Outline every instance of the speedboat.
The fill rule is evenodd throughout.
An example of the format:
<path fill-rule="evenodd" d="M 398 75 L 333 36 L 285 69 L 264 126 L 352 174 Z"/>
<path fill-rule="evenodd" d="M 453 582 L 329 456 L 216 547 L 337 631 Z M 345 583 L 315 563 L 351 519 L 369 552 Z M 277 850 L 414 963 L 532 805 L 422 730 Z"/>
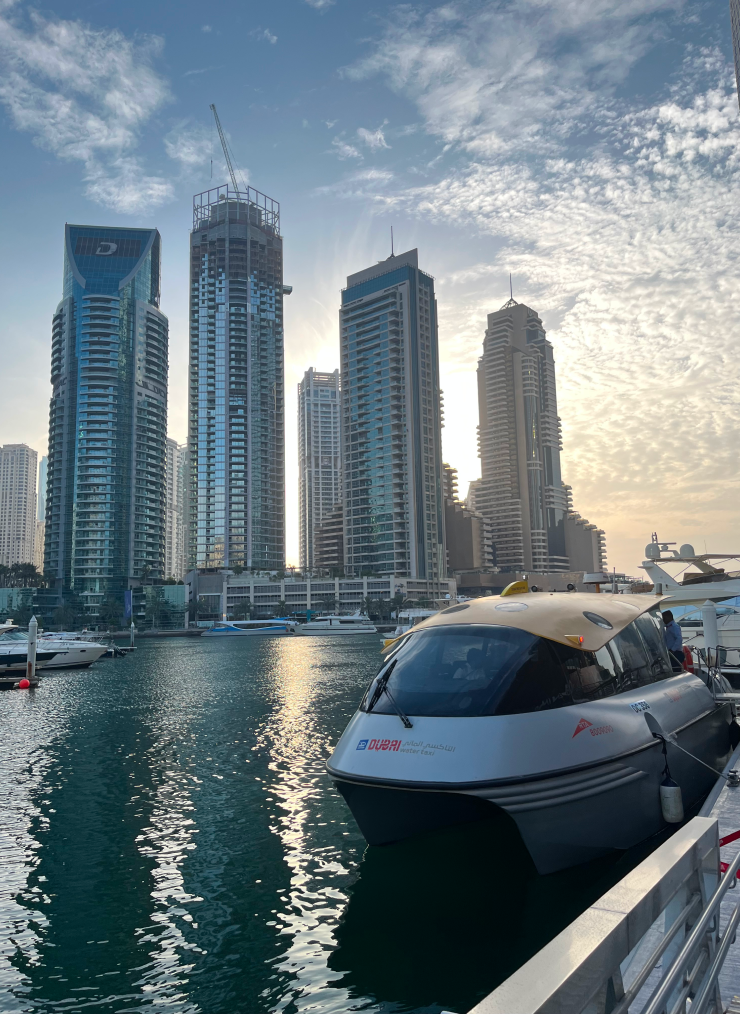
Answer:
<path fill-rule="evenodd" d="M 514 590 L 452 606 L 417 625 L 388 650 L 379 669 L 328 762 L 328 773 L 347 803 L 368 843 L 377 846 L 454 824 L 490 817 L 514 822 L 539 872 L 548 873 L 635 845 L 665 827 L 659 791 L 667 763 L 687 809 L 706 794 L 717 778 L 704 764 L 721 770 L 731 752 L 733 704 L 719 702 L 703 678 L 685 670 L 674 675 L 664 641 L 659 598 L 622 594 L 518 592 Z M 667 761 L 654 728 L 665 731 Z"/>
<path fill-rule="evenodd" d="M 295 634 L 299 624 L 295 621 L 284 619 L 270 619 L 268 620 L 219 621 L 203 631 L 203 637 L 216 636 L 220 637 L 232 635 L 271 636 L 282 636 Z"/>
<path fill-rule="evenodd" d="M 358 613 L 351 616 L 332 615 L 319 617 L 300 625 L 299 633 L 310 636 L 340 636 L 370 634 L 377 633 L 377 628 L 368 617 Z"/>
<path fill-rule="evenodd" d="M 77 635 L 68 635 L 63 633 L 47 632 L 39 635 L 37 641 L 37 662 L 42 654 L 45 656 L 44 669 L 77 668 L 86 668 L 106 653 L 107 646 L 99 643 L 79 640 Z M 0 626 L 0 649 L 6 645 L 16 650 L 25 652 L 29 635 L 14 624 L 9 623 Z"/>
<path fill-rule="evenodd" d="M 0 676 L 12 673 L 25 673 L 27 666 L 27 644 L 4 643 L 0 639 Z M 56 657 L 58 651 L 43 650 L 37 643 L 36 664 L 39 669 L 48 665 L 51 660 Z"/>

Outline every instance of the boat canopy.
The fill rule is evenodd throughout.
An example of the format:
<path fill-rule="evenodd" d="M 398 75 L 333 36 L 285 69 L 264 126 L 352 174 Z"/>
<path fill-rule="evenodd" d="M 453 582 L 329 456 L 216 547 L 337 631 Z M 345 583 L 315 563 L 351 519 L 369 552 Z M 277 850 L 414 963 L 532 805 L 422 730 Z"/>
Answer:
<path fill-rule="evenodd" d="M 619 594 L 529 592 L 505 597 L 497 596 L 486 596 L 447 608 L 410 629 L 416 632 L 432 626 L 470 624 L 485 624 L 512 627 L 570 646 L 577 646 L 586 651 L 597 651 L 640 615 L 660 605 L 664 596 L 655 596 Z"/>

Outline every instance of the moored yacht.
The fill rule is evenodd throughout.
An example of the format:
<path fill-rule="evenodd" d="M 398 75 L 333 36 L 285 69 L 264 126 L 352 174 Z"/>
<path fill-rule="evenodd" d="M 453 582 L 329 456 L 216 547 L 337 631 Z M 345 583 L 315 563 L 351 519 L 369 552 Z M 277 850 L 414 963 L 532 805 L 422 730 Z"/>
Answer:
<path fill-rule="evenodd" d="M 370 634 L 377 633 L 377 629 L 368 617 L 358 613 L 350 616 L 332 615 L 318 617 L 299 626 L 299 634 L 311 636 L 341 636 Z"/>
<path fill-rule="evenodd" d="M 648 720 L 705 763 L 721 770 L 731 751 L 732 704 L 715 702 L 713 693 L 698 675 L 672 672 L 655 596 L 525 593 L 479 599 L 447 608 L 415 627 L 391 647 L 326 767 L 370 845 L 389 843 L 425 831 L 491 816 L 514 821 L 540 873 L 552 872 L 640 842 L 664 827 L 659 790 L 666 766 L 660 741 L 653 736 Z M 717 778 L 705 766 L 667 743 L 670 773 L 681 788 L 687 809 L 705 795 Z"/>
<path fill-rule="evenodd" d="M 47 632 L 39 635 L 37 642 L 37 661 L 41 662 L 41 655 L 44 655 L 43 666 L 44 670 L 55 669 L 86 668 L 106 653 L 107 646 L 96 642 L 78 640 L 76 635 L 70 635 L 59 633 Z M 28 635 L 15 624 L 9 622 L 0 626 L 0 649 L 8 645 L 8 650 L 27 652 Z"/>
<path fill-rule="evenodd" d="M 252 620 L 218 621 L 203 631 L 203 637 L 215 636 L 220 637 L 232 635 L 241 636 L 245 635 L 256 636 L 281 636 L 292 635 L 296 633 L 298 625 L 296 621 L 284 619 L 267 619 L 265 620 Z"/>

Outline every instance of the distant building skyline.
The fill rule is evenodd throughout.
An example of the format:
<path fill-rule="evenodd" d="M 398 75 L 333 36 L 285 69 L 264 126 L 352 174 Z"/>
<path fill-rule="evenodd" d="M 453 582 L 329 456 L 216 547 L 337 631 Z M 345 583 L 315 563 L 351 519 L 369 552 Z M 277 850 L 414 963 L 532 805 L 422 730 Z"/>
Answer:
<path fill-rule="evenodd" d="M 78 593 L 91 615 L 107 595 L 122 597 L 122 592 L 146 579 L 162 579 L 164 566 L 164 493 L 168 365 L 168 319 L 159 309 L 161 242 L 158 230 L 69 225 L 65 229 L 63 295 L 52 321 L 51 397 L 50 410 L 44 570 L 55 589 Z"/>
<path fill-rule="evenodd" d="M 26 444 L 7 444 L 0 447 L 0 564 L 7 566 L 22 563 L 34 563 L 37 501 L 37 477 L 38 453 Z"/>
<path fill-rule="evenodd" d="M 326 516 L 339 505 L 341 496 L 340 377 L 338 368 L 331 373 L 322 373 L 310 367 L 298 385 L 299 545 L 301 570 L 313 570 L 316 565 L 314 548 L 317 529 Z"/>
<path fill-rule="evenodd" d="M 433 278 L 418 268 L 418 250 L 412 249 L 348 276 L 340 310 L 342 411 L 342 471 L 345 571 L 355 577 L 367 572 L 403 574 L 435 581 L 447 575 L 442 488 L 441 422 L 437 312 Z"/>
<path fill-rule="evenodd" d="M 182 445 L 172 438 L 167 438 L 166 447 L 165 535 L 165 550 L 164 577 L 183 581 L 187 569 L 186 564 L 187 547 L 186 543 L 187 529 L 187 445 Z"/>
<path fill-rule="evenodd" d="M 279 204 L 251 188 L 239 194 L 225 185 L 195 196 L 190 248 L 189 452 L 190 456 L 189 529 L 189 566 L 201 568 L 240 566 L 260 570 L 281 570 L 285 564 L 285 445 L 283 296 L 292 290 L 283 286 L 283 256 Z"/>

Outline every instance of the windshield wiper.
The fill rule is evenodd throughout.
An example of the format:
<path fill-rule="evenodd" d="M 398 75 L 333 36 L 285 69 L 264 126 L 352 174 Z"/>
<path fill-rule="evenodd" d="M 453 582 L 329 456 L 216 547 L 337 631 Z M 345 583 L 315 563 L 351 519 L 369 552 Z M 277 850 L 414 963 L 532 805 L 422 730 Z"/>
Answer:
<path fill-rule="evenodd" d="M 394 659 L 388 667 L 383 675 L 379 678 L 372 696 L 367 706 L 368 713 L 372 711 L 375 706 L 384 692 L 393 706 L 395 712 L 401 720 L 405 728 L 413 728 L 412 723 L 399 706 L 387 686 L 390 676 L 395 666 L 397 659 Z"/>

